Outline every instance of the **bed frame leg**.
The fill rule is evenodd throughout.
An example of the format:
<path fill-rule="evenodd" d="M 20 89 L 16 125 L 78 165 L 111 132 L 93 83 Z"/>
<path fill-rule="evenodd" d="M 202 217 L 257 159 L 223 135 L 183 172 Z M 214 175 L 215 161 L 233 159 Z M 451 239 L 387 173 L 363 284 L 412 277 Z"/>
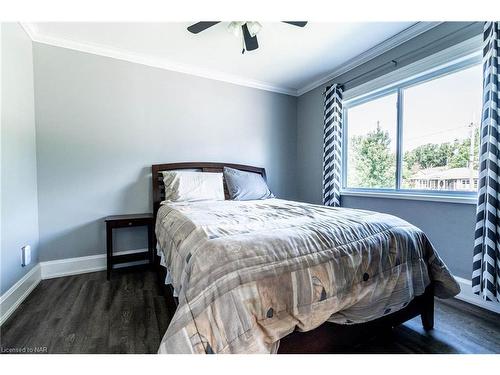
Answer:
<path fill-rule="evenodd" d="M 434 329 L 434 295 L 432 287 L 428 287 L 425 292 L 423 296 L 422 302 L 421 317 L 422 325 L 425 331 Z"/>

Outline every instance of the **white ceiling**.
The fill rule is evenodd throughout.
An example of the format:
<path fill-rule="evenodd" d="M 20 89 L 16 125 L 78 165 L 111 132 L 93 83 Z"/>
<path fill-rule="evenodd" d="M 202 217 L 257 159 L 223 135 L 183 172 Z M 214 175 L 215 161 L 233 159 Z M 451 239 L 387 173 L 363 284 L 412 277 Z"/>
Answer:
<path fill-rule="evenodd" d="M 258 35 L 259 49 L 241 54 L 241 40 L 227 31 L 227 22 L 216 25 L 196 35 L 189 33 L 185 28 L 193 22 L 137 23 L 74 23 L 49 23 L 23 24 L 34 40 L 42 42 L 166 68 L 208 77 L 290 94 L 299 94 L 362 53 L 376 46 L 406 29 L 410 30 L 415 27 L 414 22 L 333 23 L 309 22 L 304 29 L 279 22 L 262 22 L 263 27 Z"/>

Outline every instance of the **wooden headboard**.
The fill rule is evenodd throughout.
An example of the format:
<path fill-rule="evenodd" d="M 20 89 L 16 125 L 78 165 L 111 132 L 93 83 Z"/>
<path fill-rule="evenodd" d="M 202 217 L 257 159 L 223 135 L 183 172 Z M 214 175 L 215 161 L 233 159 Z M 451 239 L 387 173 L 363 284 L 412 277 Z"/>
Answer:
<path fill-rule="evenodd" d="M 264 168 L 244 165 L 227 163 L 203 162 L 183 162 L 181 163 L 173 163 L 152 165 L 152 183 L 153 215 L 156 222 L 156 215 L 161 203 L 164 199 L 165 195 L 164 190 L 162 171 L 189 169 L 193 169 L 205 172 L 222 172 L 224 167 L 227 167 L 244 171 L 256 173 L 260 174 L 266 180 L 266 173 Z M 227 188 L 224 181 L 224 189 L 227 194 Z"/>

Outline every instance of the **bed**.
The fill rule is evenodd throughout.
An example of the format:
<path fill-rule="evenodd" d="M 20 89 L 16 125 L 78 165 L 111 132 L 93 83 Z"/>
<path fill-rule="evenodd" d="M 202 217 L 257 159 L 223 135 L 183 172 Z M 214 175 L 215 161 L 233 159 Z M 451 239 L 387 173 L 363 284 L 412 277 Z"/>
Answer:
<path fill-rule="evenodd" d="M 186 169 L 207 172 L 221 172 L 225 166 L 266 176 L 264 168 L 224 163 L 173 163 L 152 166 L 155 231 L 158 252 L 155 260 L 161 282 L 167 284 L 167 297 L 174 313 L 159 349 L 159 353 L 305 353 L 331 352 L 339 340 L 360 340 L 369 330 L 393 327 L 420 314 L 425 329 L 433 329 L 433 297 L 450 298 L 460 292 L 458 285 L 423 232 L 405 221 L 390 215 L 369 211 L 328 207 L 273 198 L 259 201 L 216 201 L 161 203 L 164 199 L 162 171 Z"/>

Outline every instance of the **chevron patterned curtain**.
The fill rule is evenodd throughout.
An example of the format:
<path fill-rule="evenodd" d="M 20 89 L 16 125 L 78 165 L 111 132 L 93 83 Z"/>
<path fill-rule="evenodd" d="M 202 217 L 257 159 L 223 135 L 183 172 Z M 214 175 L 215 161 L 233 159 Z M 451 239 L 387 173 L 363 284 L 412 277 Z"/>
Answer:
<path fill-rule="evenodd" d="M 483 103 L 481 127 L 481 140 L 479 182 L 477 215 L 473 261 L 472 287 L 474 293 L 480 295 L 483 300 L 500 302 L 500 203 L 499 158 L 500 139 L 498 75 L 499 63 L 499 46 L 500 42 L 499 35 L 500 22 L 486 22 L 484 29 L 483 67 Z"/>
<path fill-rule="evenodd" d="M 324 142 L 323 146 L 324 150 L 323 157 L 323 204 L 336 207 L 340 205 L 341 169 L 342 147 L 342 89 L 339 85 L 335 84 L 327 87 L 324 93 Z"/>

